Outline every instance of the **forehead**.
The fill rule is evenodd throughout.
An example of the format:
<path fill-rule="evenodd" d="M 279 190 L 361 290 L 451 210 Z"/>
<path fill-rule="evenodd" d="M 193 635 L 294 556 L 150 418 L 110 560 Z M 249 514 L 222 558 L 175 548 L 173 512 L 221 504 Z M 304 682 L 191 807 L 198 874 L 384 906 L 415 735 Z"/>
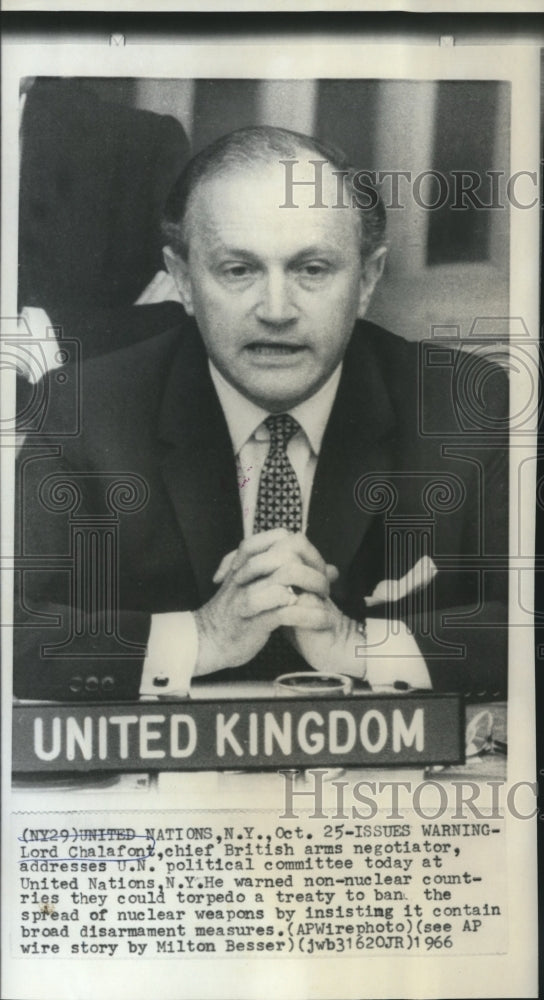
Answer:
<path fill-rule="evenodd" d="M 348 198 L 339 191 L 337 179 L 328 164 L 318 176 L 310 160 L 318 158 L 316 154 L 301 151 L 291 177 L 297 183 L 290 184 L 285 165 L 280 162 L 280 153 L 277 161 L 227 167 L 202 181 L 196 188 L 189 201 L 186 222 L 189 251 L 233 249 L 244 250 L 263 256 L 291 256 L 309 249 L 335 250 L 346 255 L 359 255 L 360 234 L 358 214 L 353 208 L 334 208 L 341 201 L 348 205 Z"/>

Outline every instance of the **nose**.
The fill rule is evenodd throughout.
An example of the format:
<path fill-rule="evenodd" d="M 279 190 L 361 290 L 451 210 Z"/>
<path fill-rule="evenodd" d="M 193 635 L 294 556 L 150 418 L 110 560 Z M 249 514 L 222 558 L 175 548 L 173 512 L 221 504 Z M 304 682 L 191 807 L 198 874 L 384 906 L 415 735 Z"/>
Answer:
<path fill-rule="evenodd" d="M 279 269 L 269 272 L 264 278 L 261 286 L 259 299 L 255 311 L 257 317 L 262 323 L 277 326 L 291 325 L 297 317 L 298 313 L 296 305 L 293 299 L 293 291 L 288 275 Z"/>

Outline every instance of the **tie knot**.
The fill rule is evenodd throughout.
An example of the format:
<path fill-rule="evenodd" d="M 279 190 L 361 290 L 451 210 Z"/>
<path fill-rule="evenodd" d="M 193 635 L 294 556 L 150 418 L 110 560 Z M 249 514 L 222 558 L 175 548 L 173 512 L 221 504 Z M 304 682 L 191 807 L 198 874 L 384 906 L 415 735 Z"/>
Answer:
<path fill-rule="evenodd" d="M 269 415 L 264 422 L 270 434 L 272 448 L 278 448 L 285 451 L 288 443 L 298 430 L 300 426 L 298 422 L 288 413 Z"/>

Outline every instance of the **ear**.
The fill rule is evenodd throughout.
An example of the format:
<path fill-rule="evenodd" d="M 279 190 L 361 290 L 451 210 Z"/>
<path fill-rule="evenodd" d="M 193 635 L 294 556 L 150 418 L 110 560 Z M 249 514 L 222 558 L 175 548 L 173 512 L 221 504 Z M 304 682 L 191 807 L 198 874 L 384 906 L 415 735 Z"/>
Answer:
<path fill-rule="evenodd" d="M 373 293 L 376 286 L 383 273 L 387 252 L 387 248 L 383 246 L 375 251 L 367 261 L 363 264 L 363 272 L 360 283 L 359 304 L 358 302 L 357 318 L 362 319 L 366 313 Z"/>
<path fill-rule="evenodd" d="M 186 311 L 190 315 L 194 315 L 192 284 L 187 261 L 174 252 L 170 246 L 163 247 L 163 257 L 165 265 L 175 283 L 183 305 Z"/>

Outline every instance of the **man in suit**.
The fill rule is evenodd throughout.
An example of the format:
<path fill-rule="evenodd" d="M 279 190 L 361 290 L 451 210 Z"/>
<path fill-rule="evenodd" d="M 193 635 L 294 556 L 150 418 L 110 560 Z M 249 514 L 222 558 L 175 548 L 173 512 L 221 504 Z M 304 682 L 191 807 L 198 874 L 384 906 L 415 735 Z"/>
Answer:
<path fill-rule="evenodd" d="M 181 124 L 172 117 L 101 100 L 82 80 L 75 78 L 37 78 L 26 94 L 21 131 L 21 165 L 19 231 L 19 296 L 22 306 L 43 307 L 55 325 L 73 325 L 73 318 L 103 309 L 113 310 L 133 304 L 162 264 L 160 222 L 165 200 L 189 156 L 189 144 Z M 110 349 L 132 343 L 129 339 L 111 344 Z"/>
<path fill-rule="evenodd" d="M 41 416 L 41 387 L 35 388 L 44 374 L 69 360 L 88 359 L 136 342 L 178 323 L 183 310 L 179 302 L 154 299 L 154 277 L 162 263 L 160 221 L 166 197 L 189 156 L 189 145 L 183 126 L 173 117 L 102 100 L 85 81 L 77 78 L 28 78 L 22 79 L 20 143 L 21 147 L 19 217 L 19 343 L 17 347 L 17 424 L 21 433 L 39 433 Z"/>
<path fill-rule="evenodd" d="M 176 118 L 100 99 L 84 79 L 25 77 L 21 83 L 19 238 L 19 308 L 23 313 L 22 339 L 30 335 L 39 341 L 30 372 L 23 361 L 31 342 L 23 339 L 19 365 L 25 376 L 36 382 L 48 367 L 58 367 L 74 348 L 68 341 L 78 340 L 83 359 L 109 352 L 142 339 L 179 321 L 181 308 L 177 301 L 157 302 L 144 293 L 162 263 L 160 221 L 166 198 L 189 155 L 189 144 L 183 128 Z M 21 380 L 18 413 L 23 414 L 25 402 L 32 392 Z M 49 328 L 59 330 L 65 343 L 59 347 Z"/>
<path fill-rule="evenodd" d="M 471 394 L 471 376 L 462 357 L 422 369 L 420 348 L 363 320 L 385 260 L 384 215 L 380 200 L 371 196 L 368 211 L 357 195 L 353 173 L 336 151 L 308 137 L 278 129 L 254 127 L 222 138 L 190 162 L 170 196 L 164 228 L 168 243 L 165 254 L 188 317 L 183 327 L 84 366 L 81 386 L 82 424 L 73 432 L 65 409 L 53 400 L 40 448 L 22 457 L 19 474 L 21 509 L 19 596 L 22 627 L 17 631 L 16 694 L 65 698 L 184 693 L 197 678 L 268 678 L 297 666 L 350 674 L 373 686 L 394 683 L 495 694 L 504 691 L 507 521 L 503 375 L 483 363 L 484 400 Z M 287 164 L 296 161 L 298 188 L 286 190 Z"/>

